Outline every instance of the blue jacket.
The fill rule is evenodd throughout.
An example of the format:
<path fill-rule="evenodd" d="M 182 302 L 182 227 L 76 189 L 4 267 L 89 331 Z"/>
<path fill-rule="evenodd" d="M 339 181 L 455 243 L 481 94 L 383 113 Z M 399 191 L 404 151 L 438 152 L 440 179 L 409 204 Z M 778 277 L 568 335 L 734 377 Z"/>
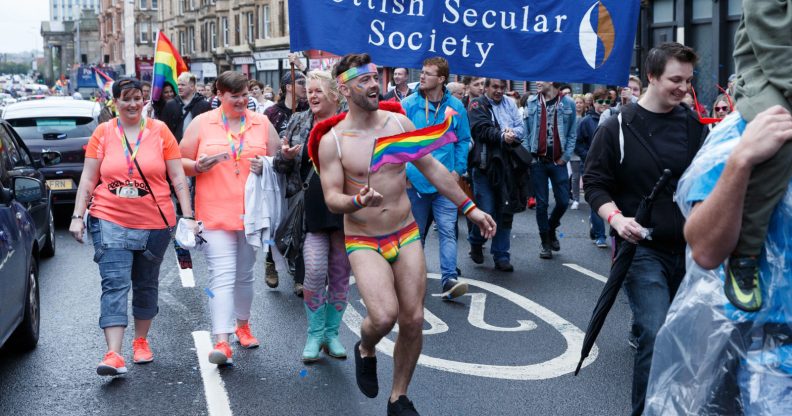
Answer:
<path fill-rule="evenodd" d="M 575 147 L 576 141 L 575 121 L 576 119 L 575 102 L 570 96 L 562 96 L 558 109 L 560 111 L 558 119 L 558 127 L 562 149 L 562 159 L 568 162 L 571 158 Z M 522 144 L 532 153 L 537 153 L 538 149 L 538 143 L 539 127 L 541 114 L 538 95 L 534 95 L 527 100 L 524 120 L 525 128 L 525 136 Z"/>
<path fill-rule="evenodd" d="M 445 166 L 451 172 L 457 172 L 461 177 L 467 170 L 467 158 L 470 146 L 471 136 L 467 113 L 466 109 L 460 100 L 453 96 L 446 90 L 438 110 L 429 102 L 429 121 L 426 120 L 426 102 L 424 94 L 418 91 L 405 98 L 401 103 L 407 116 L 418 129 L 443 122 L 446 109 L 449 107 L 458 113 L 453 117 L 452 128 L 457 137 L 457 142 L 448 144 L 433 151 L 432 156 Z M 412 163 L 407 163 L 407 176 L 417 192 L 425 194 L 438 192 L 437 190 Z"/>
<path fill-rule="evenodd" d="M 595 132 L 598 126 L 600 118 L 600 114 L 593 110 L 591 110 L 586 115 L 578 124 L 577 137 L 574 151 L 581 159 L 584 163 L 590 147 L 594 137 Z"/>

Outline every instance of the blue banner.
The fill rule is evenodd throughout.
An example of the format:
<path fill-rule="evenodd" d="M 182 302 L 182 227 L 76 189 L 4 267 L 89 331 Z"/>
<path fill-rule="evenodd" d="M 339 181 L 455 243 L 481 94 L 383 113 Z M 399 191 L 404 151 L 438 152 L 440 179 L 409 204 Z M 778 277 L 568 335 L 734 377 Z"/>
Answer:
<path fill-rule="evenodd" d="M 501 0 L 497 1 L 449 0 L 290 0 L 289 5 L 291 49 L 295 51 L 318 49 L 341 55 L 348 53 L 369 53 L 377 65 L 396 67 L 421 68 L 423 59 L 434 56 L 447 58 L 452 73 L 516 80 L 595 83 L 627 85 L 640 6 L 640 0 Z"/>

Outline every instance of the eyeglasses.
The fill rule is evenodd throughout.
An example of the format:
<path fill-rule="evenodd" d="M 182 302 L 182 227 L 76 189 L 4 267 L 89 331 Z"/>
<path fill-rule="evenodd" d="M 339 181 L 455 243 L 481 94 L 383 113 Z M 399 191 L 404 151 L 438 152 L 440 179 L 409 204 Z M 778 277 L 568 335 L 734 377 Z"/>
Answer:
<path fill-rule="evenodd" d="M 420 74 L 421 76 L 430 77 L 435 77 L 439 75 L 435 74 L 431 74 L 427 72 L 421 71 Z"/>
<path fill-rule="evenodd" d="M 298 79 L 297 81 L 296 79 L 296 84 L 303 86 L 307 84 L 306 83 L 305 79 Z"/>
<path fill-rule="evenodd" d="M 729 107 L 725 106 L 715 106 L 714 109 L 717 112 L 725 112 L 729 110 Z"/>
<path fill-rule="evenodd" d="M 600 99 L 593 101 L 597 104 L 603 104 L 610 105 L 612 101 L 609 99 Z"/>

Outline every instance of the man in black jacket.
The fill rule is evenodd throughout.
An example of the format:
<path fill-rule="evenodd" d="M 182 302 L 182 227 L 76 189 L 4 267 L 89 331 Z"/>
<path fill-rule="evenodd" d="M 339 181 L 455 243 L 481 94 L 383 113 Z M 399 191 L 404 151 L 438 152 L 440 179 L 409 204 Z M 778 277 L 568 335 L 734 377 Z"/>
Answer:
<path fill-rule="evenodd" d="M 610 118 L 598 129 L 586 158 L 584 180 L 586 200 L 610 226 L 618 244 L 639 244 L 625 281 L 625 287 L 634 317 L 638 340 L 638 347 L 634 364 L 632 406 L 634 415 L 642 414 L 656 334 L 664 322 L 668 309 L 685 274 L 685 242 L 683 234 L 684 219 L 672 197 L 678 180 L 690 163 L 703 142 L 707 131 L 690 108 L 681 104 L 690 84 L 698 57 L 692 49 L 677 43 L 665 43 L 649 51 L 645 67 L 650 82 L 646 95 L 636 103 L 625 106 L 617 117 Z M 634 217 L 640 201 L 649 194 L 665 168 L 673 173 L 670 185 L 659 194 L 647 223 L 638 225 Z"/>
<path fill-rule="evenodd" d="M 520 146 L 519 138 L 522 134 L 523 127 L 515 104 L 510 99 L 504 99 L 503 95 L 506 83 L 502 80 L 488 78 L 485 82 L 485 94 L 472 100 L 468 108 L 468 114 L 474 145 L 471 172 L 475 202 L 486 212 L 491 213 L 497 224 L 497 231 L 492 241 L 491 251 L 496 270 L 511 272 L 515 269 L 510 262 L 510 236 L 513 218 L 513 214 L 525 210 L 525 203 L 519 200 L 519 185 L 518 178 L 522 178 L 527 169 L 527 165 L 519 163 L 512 154 L 512 149 Z M 483 245 L 485 241 L 477 227 L 473 226 L 469 229 L 470 257 L 477 264 L 483 263 Z"/>
<path fill-rule="evenodd" d="M 161 119 L 167 125 L 178 141 L 180 141 L 184 131 L 192 120 L 199 115 L 211 109 L 210 103 L 201 95 L 196 92 L 196 77 L 192 74 L 188 72 L 184 72 L 177 78 L 178 90 L 178 97 L 166 103 L 162 114 Z"/>

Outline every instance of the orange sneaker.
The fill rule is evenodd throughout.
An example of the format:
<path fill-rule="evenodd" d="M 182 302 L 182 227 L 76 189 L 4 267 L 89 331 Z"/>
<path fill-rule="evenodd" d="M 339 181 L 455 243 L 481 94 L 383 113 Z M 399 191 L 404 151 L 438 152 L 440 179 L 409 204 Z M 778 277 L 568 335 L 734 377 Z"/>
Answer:
<path fill-rule="evenodd" d="M 242 347 L 248 349 L 255 348 L 259 347 L 259 342 L 251 333 L 249 323 L 242 326 L 238 326 L 235 333 Z"/>
<path fill-rule="evenodd" d="M 133 362 L 136 364 L 142 364 L 149 363 L 153 361 L 153 354 L 148 343 L 147 339 L 142 337 L 134 340 L 133 343 Z"/>
<path fill-rule="evenodd" d="M 228 342 L 222 341 L 216 344 L 214 348 L 209 355 L 209 362 L 213 364 L 220 365 L 228 365 L 233 364 L 232 355 L 233 355 L 232 350 Z"/>
<path fill-rule="evenodd" d="M 96 370 L 98 375 L 103 376 L 115 376 L 127 373 L 127 369 L 123 357 L 113 351 L 108 351 L 105 355 L 103 359 L 98 365 Z"/>

